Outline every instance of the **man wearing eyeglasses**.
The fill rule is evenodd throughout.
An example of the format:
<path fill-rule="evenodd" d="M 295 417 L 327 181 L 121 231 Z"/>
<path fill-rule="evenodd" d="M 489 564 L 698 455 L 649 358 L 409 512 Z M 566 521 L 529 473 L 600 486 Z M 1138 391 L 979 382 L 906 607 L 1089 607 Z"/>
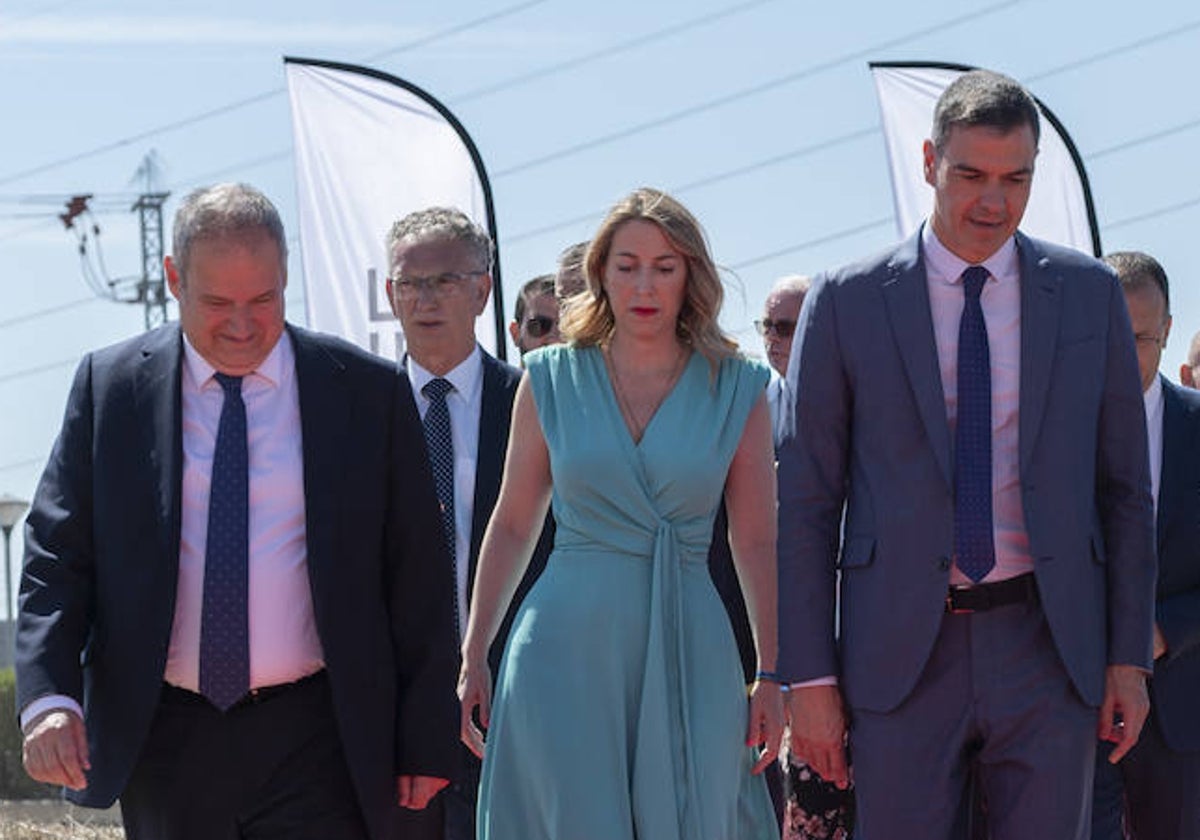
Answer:
<path fill-rule="evenodd" d="M 511 417 L 511 407 L 522 372 L 488 355 L 475 340 L 475 321 L 484 309 L 491 290 L 492 241 L 486 231 L 457 209 L 436 207 L 417 211 L 396 222 L 388 236 L 389 272 L 387 291 L 392 310 L 400 321 L 406 344 L 405 364 L 422 421 L 441 508 L 445 540 L 455 584 L 455 614 L 460 638 L 467 625 L 467 612 L 479 548 L 500 487 Z M 460 744 L 460 776 L 422 811 L 403 814 L 405 840 L 474 840 L 479 761 Z M 495 672 L 513 614 L 545 562 L 548 548 L 542 539 L 493 646 L 490 659 Z"/>
<path fill-rule="evenodd" d="M 787 384 L 786 375 L 793 337 L 800 309 L 812 280 L 804 275 L 790 275 L 781 278 L 775 283 L 765 300 L 763 318 L 755 322 L 755 326 L 762 338 L 772 372 L 767 392 L 776 449 L 793 433 L 793 399 Z"/>
<path fill-rule="evenodd" d="M 1155 504 L 1159 562 L 1153 634 L 1153 675 L 1149 681 L 1151 708 L 1140 739 L 1118 765 L 1107 761 L 1114 746 L 1102 743 L 1096 758 L 1091 840 L 1178 840 L 1200 837 L 1200 720 L 1195 713 L 1200 697 L 1200 496 L 1200 393 L 1176 386 L 1158 371 L 1171 326 L 1168 279 L 1161 265 L 1151 256 L 1138 252 L 1115 252 L 1103 260 L 1118 273 L 1133 328 L 1146 413 L 1152 493 Z"/>
<path fill-rule="evenodd" d="M 522 357 L 531 350 L 562 341 L 558 331 L 559 307 L 555 292 L 555 275 L 541 275 L 530 280 L 523 285 L 517 297 L 514 310 L 514 319 L 509 325 L 510 336 Z"/>

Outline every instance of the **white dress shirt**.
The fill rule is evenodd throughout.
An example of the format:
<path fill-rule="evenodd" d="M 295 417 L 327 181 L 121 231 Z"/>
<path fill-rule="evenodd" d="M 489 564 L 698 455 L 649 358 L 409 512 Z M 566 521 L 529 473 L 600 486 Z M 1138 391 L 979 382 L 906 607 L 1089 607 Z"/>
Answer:
<path fill-rule="evenodd" d="M 1148 433 L 1149 460 L 1152 488 L 1152 496 L 1155 514 L 1157 516 L 1163 459 L 1164 394 L 1160 375 L 1155 375 L 1150 385 L 1143 393 Z"/>
<path fill-rule="evenodd" d="M 301 429 L 294 353 L 286 331 L 256 371 L 243 378 L 242 392 L 246 410 L 249 466 L 249 633 L 251 689 L 293 682 L 324 668 L 322 647 L 316 630 L 308 575 Z M 199 691 L 199 654 L 211 468 L 224 393 L 213 377 L 215 371 L 185 337 L 181 381 L 183 468 L 181 495 L 181 533 L 175 610 L 164 677 L 167 683 L 192 691 Z M 69 709 L 82 716 L 82 709 L 73 698 L 53 694 L 30 703 L 21 713 L 21 727 L 48 709 Z"/>
<path fill-rule="evenodd" d="M 1019 468 L 1020 344 L 1020 268 L 1015 239 L 1011 238 L 982 263 L 990 275 L 981 292 L 981 305 L 988 335 L 992 397 L 992 480 L 995 565 L 982 582 L 992 582 L 1009 578 L 1034 570 L 1023 513 Z M 958 336 L 964 301 L 961 273 L 970 265 L 940 243 L 929 222 L 923 227 L 922 245 L 935 339 L 947 415 L 952 438 L 957 421 L 957 382 Z M 969 585 L 973 582 L 953 565 L 949 581 L 954 585 Z"/>
<path fill-rule="evenodd" d="M 442 377 L 450 382 L 454 389 L 445 397 L 450 418 L 454 453 L 455 579 L 460 634 L 466 630 L 468 576 L 482 402 L 482 352 L 477 344 L 466 359 Z M 436 376 L 424 368 L 409 355 L 406 360 L 406 367 L 422 421 L 431 403 L 420 390 Z"/>

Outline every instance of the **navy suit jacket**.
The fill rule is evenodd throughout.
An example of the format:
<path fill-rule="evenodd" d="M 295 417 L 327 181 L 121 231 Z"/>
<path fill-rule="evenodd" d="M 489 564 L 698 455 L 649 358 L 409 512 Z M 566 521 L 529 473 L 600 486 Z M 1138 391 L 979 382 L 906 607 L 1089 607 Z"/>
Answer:
<path fill-rule="evenodd" d="M 450 777 L 458 727 L 453 694 L 457 661 L 453 633 L 451 577 L 444 564 L 429 562 L 444 550 L 419 418 L 406 377 L 391 364 L 344 342 L 288 326 L 294 350 L 301 417 L 308 567 L 316 626 L 323 649 L 339 734 L 372 838 L 390 837 L 398 773 Z M 85 357 L 76 374 L 63 425 L 28 515 L 17 641 L 18 708 L 44 695 L 65 694 L 83 703 L 92 767 L 85 790 L 67 794 L 81 804 L 105 807 L 122 793 L 145 740 L 159 700 L 174 614 L 179 553 L 182 461 L 181 380 L 182 338 L 176 323 Z"/>
<path fill-rule="evenodd" d="M 1200 699 L 1200 392 L 1174 385 L 1162 377 L 1164 398 L 1162 471 L 1160 479 L 1158 514 L 1158 548 L 1159 570 L 1155 618 L 1167 642 L 1167 654 L 1156 661 L 1150 686 L 1153 703 L 1166 744 L 1176 751 L 1200 751 L 1200 715 L 1196 714 Z"/>
<path fill-rule="evenodd" d="M 953 553 L 953 455 L 918 233 L 882 255 L 818 278 L 803 305 L 798 333 L 796 434 L 779 453 L 780 671 L 793 681 L 837 674 L 850 705 L 880 712 L 891 711 L 910 694 L 929 656 L 942 619 Z M 1103 697 L 1105 665 L 1120 663 L 1149 668 L 1155 573 L 1152 506 L 1145 446 L 1145 417 L 1130 323 L 1122 293 L 1112 272 L 1088 256 L 1018 234 L 1021 312 L 1019 443 L 1021 497 L 1041 601 L 1058 653 L 1083 701 L 1097 706 Z M 834 613 L 840 584 L 840 651 L 835 640 Z"/>

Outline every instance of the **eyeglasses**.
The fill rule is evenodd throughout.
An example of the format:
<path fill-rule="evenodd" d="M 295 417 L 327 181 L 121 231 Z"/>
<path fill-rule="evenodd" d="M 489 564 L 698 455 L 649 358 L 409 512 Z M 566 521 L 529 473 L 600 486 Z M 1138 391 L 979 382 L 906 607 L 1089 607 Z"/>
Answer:
<path fill-rule="evenodd" d="M 526 332 L 533 338 L 543 338 L 557 328 L 558 322 L 546 316 L 537 315 L 526 318 L 523 325 Z"/>
<path fill-rule="evenodd" d="M 777 337 L 784 338 L 789 338 L 793 336 L 797 322 L 794 320 L 784 320 L 762 319 L 754 322 L 754 326 L 759 334 L 764 337 L 769 333 L 774 332 Z"/>
<path fill-rule="evenodd" d="M 445 298 L 457 295 L 461 290 L 468 279 L 485 275 L 486 271 L 470 271 L 468 272 L 445 272 L 433 276 L 419 277 L 402 275 L 392 279 L 392 284 L 399 298 L 403 300 L 416 300 L 423 292 L 428 292 L 435 297 Z"/>

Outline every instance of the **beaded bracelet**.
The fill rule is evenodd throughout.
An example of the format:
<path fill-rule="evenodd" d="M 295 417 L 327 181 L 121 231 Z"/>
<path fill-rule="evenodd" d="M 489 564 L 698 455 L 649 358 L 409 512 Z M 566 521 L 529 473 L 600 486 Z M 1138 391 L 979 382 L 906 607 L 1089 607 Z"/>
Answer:
<path fill-rule="evenodd" d="M 756 673 L 755 678 L 756 681 L 766 681 L 778 683 L 786 682 L 779 676 L 778 672 L 772 671 L 761 670 Z"/>

